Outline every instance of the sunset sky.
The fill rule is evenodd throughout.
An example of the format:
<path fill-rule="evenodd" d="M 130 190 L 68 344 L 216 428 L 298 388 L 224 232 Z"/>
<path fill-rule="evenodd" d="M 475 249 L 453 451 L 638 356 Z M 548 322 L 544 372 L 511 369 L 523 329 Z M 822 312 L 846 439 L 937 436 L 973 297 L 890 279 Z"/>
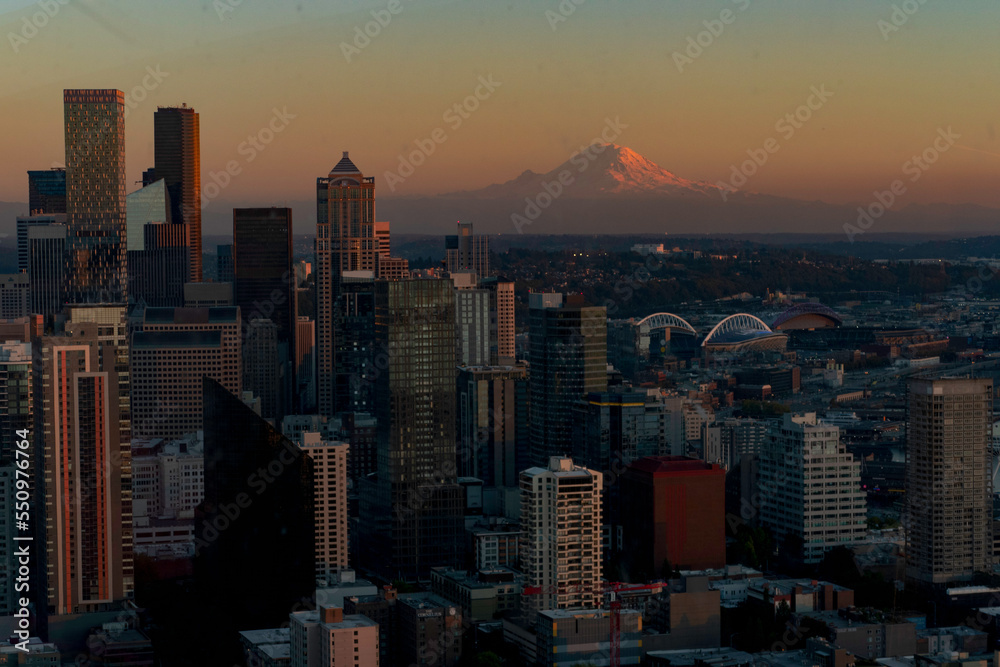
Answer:
<path fill-rule="evenodd" d="M 912 188 L 906 202 L 971 202 L 1000 208 L 1000 4 L 994 0 L 913 0 L 900 29 L 890 32 L 894 2 L 888 0 L 399 0 L 401 9 L 348 63 L 342 49 L 391 0 L 0 0 L 0 201 L 26 201 L 26 171 L 63 162 L 62 89 L 117 88 L 147 94 L 127 116 L 127 162 L 131 181 L 153 163 L 153 113 L 157 106 L 187 103 L 200 113 L 203 181 L 235 159 L 241 168 L 219 199 L 261 205 L 311 199 L 316 177 L 326 174 L 345 149 L 368 175 L 375 175 L 380 196 L 389 195 L 384 175 L 438 127 L 447 136 L 396 194 L 439 193 L 480 187 L 515 177 L 526 168 L 543 173 L 566 160 L 602 130 L 608 116 L 628 125 L 617 141 L 686 178 L 716 182 L 773 136 L 781 146 L 746 186 L 747 190 L 828 202 L 866 201 L 901 175 L 902 164 L 932 145 L 939 128 L 950 128 L 962 137 Z M 775 126 L 807 102 L 812 87 L 833 93 L 790 138 L 783 138 Z M 475 91 L 481 75 L 501 84 L 455 128 L 443 114 Z M 249 162 L 240 142 L 266 127 L 277 109 L 295 117 Z M 728 9 L 730 22 L 679 72 L 674 55 Z M 33 34 L 24 23 L 50 2 L 59 9 Z M 166 75 L 147 92 L 141 88 L 149 67 Z"/>

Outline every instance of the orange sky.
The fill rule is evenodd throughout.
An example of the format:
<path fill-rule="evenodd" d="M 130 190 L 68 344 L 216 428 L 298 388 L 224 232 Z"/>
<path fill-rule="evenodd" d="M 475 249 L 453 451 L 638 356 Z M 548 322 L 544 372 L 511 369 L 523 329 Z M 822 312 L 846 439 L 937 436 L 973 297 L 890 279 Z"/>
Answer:
<path fill-rule="evenodd" d="M 146 97 L 130 109 L 127 124 L 128 172 L 133 181 L 152 163 L 152 115 L 157 105 L 190 104 L 201 113 L 202 169 L 205 180 L 235 159 L 242 168 L 219 199 L 257 204 L 310 200 L 316 177 L 325 174 L 346 149 L 386 195 L 385 171 L 396 169 L 400 156 L 440 127 L 445 139 L 395 192 L 400 194 L 433 193 L 475 188 L 512 178 L 525 169 L 547 172 L 599 133 L 608 115 L 629 125 L 617 140 L 683 177 L 717 182 L 773 136 L 780 146 L 746 185 L 747 190 L 830 202 L 863 201 L 901 176 L 904 162 L 931 145 L 939 128 L 952 127 L 962 138 L 909 191 L 905 202 L 970 202 L 1000 207 L 1000 143 L 996 131 L 1000 73 L 1000 5 L 989 0 L 928 1 L 910 16 L 892 18 L 894 2 L 878 0 L 715 0 L 699 2 L 632 0 L 582 2 L 569 16 L 559 15 L 560 0 L 414 0 L 269 2 L 265 0 L 203 0 L 199 3 L 168 3 L 149 0 L 74 0 L 44 19 L 34 35 L 26 26 L 44 5 L 10 0 L 0 3 L 4 43 L 0 48 L 0 113 L 6 129 L 0 138 L 0 201 L 26 201 L 26 171 L 63 162 L 62 88 L 114 87 Z M 775 124 L 809 100 L 811 86 L 824 86 L 834 94 L 786 139 Z M 277 108 L 295 116 L 250 162 L 243 142 L 268 125 Z M 500 83 L 459 125 L 445 112 L 475 93 L 481 75 Z M 345 56 L 345 47 L 368 22 L 390 16 L 371 41 Z M 677 67 L 690 38 L 706 44 L 699 55 Z M 141 87 L 149 66 L 166 74 L 148 92 Z"/>

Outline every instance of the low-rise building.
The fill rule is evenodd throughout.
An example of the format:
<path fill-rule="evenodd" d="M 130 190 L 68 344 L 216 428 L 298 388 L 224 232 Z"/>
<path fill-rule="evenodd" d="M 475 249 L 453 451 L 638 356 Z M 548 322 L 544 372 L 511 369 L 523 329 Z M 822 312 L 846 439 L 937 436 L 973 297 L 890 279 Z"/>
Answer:
<path fill-rule="evenodd" d="M 516 572 L 508 568 L 500 568 L 489 570 L 482 570 L 474 574 L 445 567 L 439 567 L 431 570 L 431 588 L 434 593 L 449 601 L 461 606 L 465 625 L 494 620 L 504 613 L 518 609 L 521 589 L 521 578 Z"/>

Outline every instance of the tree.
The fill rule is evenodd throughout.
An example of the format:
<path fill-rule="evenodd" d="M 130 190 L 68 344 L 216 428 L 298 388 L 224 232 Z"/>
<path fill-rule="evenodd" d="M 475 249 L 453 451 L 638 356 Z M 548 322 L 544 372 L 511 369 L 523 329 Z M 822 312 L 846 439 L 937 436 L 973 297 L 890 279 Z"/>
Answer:
<path fill-rule="evenodd" d="M 490 652 L 484 652 L 477 655 L 474 661 L 474 667 L 502 667 L 503 663 L 502 659 L 496 653 Z"/>

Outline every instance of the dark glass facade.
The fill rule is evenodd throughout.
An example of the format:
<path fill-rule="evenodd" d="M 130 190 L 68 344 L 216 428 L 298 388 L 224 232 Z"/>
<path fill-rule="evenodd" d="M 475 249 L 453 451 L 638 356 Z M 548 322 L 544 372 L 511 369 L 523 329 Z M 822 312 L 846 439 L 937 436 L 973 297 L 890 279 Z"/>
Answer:
<path fill-rule="evenodd" d="M 49 170 L 38 170 L 28 171 L 29 187 L 29 210 L 32 215 L 66 213 L 66 170 L 62 168 L 54 168 Z"/>
<path fill-rule="evenodd" d="M 581 437 L 581 425 L 575 422 L 573 416 L 574 405 L 588 393 L 605 391 L 607 387 L 607 320 L 605 308 L 574 305 L 529 308 L 529 381 L 532 411 L 531 426 L 531 465 L 546 467 L 551 456 L 571 456 L 574 438 Z"/>
<path fill-rule="evenodd" d="M 174 223 L 187 225 L 188 238 L 190 282 L 202 282 L 201 182 L 200 167 L 200 135 L 199 114 L 189 107 L 160 107 L 154 114 L 154 178 L 164 179 L 169 196 L 171 218 Z"/>

